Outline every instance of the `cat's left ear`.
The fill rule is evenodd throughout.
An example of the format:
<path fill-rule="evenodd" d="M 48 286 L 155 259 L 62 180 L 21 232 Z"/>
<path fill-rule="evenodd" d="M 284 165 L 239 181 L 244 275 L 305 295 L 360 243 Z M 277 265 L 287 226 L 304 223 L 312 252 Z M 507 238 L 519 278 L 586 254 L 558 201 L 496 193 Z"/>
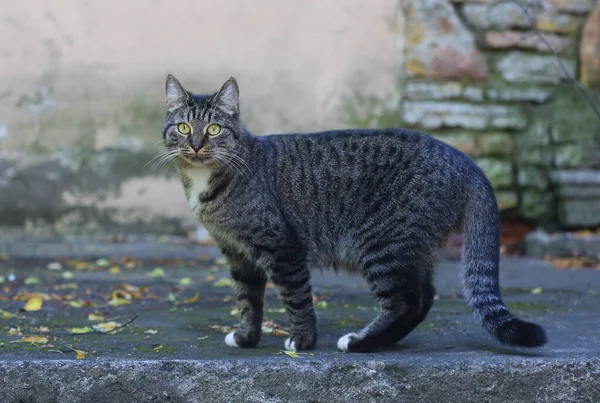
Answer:
<path fill-rule="evenodd" d="M 239 115 L 239 89 L 235 78 L 231 77 L 225 83 L 219 91 L 215 96 L 214 101 L 216 106 L 229 115 L 234 117 Z"/>
<path fill-rule="evenodd" d="M 176 109 L 186 104 L 188 100 L 189 94 L 183 87 L 180 83 L 173 75 L 169 74 L 167 78 L 165 87 L 166 97 L 166 106 L 167 112 L 171 112 Z"/>

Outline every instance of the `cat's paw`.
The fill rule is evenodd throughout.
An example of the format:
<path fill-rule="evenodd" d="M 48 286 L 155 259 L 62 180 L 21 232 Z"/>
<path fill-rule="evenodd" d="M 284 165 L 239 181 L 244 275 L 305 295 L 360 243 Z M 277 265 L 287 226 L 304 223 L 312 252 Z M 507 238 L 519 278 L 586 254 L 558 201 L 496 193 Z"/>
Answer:
<path fill-rule="evenodd" d="M 256 334 L 256 332 L 252 333 L 247 333 L 237 330 L 227 334 L 224 341 L 226 345 L 230 347 L 251 348 L 256 346 L 260 340 L 260 333 Z"/>
<path fill-rule="evenodd" d="M 337 346 L 338 349 L 343 352 L 347 352 L 350 351 L 352 344 L 357 341 L 361 339 L 360 338 L 357 333 L 348 333 L 340 338 L 338 341 Z"/>
<path fill-rule="evenodd" d="M 285 340 L 284 344 L 285 350 L 289 351 L 293 351 L 295 352 L 303 350 L 310 350 L 314 348 L 316 344 L 316 335 L 294 335 Z"/>

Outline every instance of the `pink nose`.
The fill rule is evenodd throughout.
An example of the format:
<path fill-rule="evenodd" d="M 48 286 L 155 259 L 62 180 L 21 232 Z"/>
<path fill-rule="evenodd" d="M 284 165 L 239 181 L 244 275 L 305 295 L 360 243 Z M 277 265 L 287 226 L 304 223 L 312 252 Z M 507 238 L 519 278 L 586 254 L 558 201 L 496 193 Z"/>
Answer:
<path fill-rule="evenodd" d="M 191 147 L 197 154 L 200 151 L 201 147 L 202 146 L 196 146 L 192 145 Z"/>

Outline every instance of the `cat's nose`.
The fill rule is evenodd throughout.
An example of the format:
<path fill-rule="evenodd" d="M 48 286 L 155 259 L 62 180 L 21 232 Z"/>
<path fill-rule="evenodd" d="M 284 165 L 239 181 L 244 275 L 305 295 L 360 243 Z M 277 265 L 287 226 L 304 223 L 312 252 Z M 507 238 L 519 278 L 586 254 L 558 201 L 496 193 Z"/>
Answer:
<path fill-rule="evenodd" d="M 191 145 L 191 147 L 197 154 L 200 151 L 201 147 L 202 146 L 196 145 Z"/>

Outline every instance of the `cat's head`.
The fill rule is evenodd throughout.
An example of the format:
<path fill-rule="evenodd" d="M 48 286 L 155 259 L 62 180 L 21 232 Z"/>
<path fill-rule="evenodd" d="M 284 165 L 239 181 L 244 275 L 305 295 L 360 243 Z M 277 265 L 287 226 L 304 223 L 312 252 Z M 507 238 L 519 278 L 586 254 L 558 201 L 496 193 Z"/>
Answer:
<path fill-rule="evenodd" d="M 176 159 L 180 166 L 199 167 L 229 160 L 240 138 L 245 133 L 239 119 L 239 91 L 235 78 L 228 79 L 219 91 L 211 95 L 195 95 L 184 89 L 180 82 L 173 76 L 169 75 L 166 81 L 166 115 L 163 130 L 163 140 L 171 156 Z"/>

